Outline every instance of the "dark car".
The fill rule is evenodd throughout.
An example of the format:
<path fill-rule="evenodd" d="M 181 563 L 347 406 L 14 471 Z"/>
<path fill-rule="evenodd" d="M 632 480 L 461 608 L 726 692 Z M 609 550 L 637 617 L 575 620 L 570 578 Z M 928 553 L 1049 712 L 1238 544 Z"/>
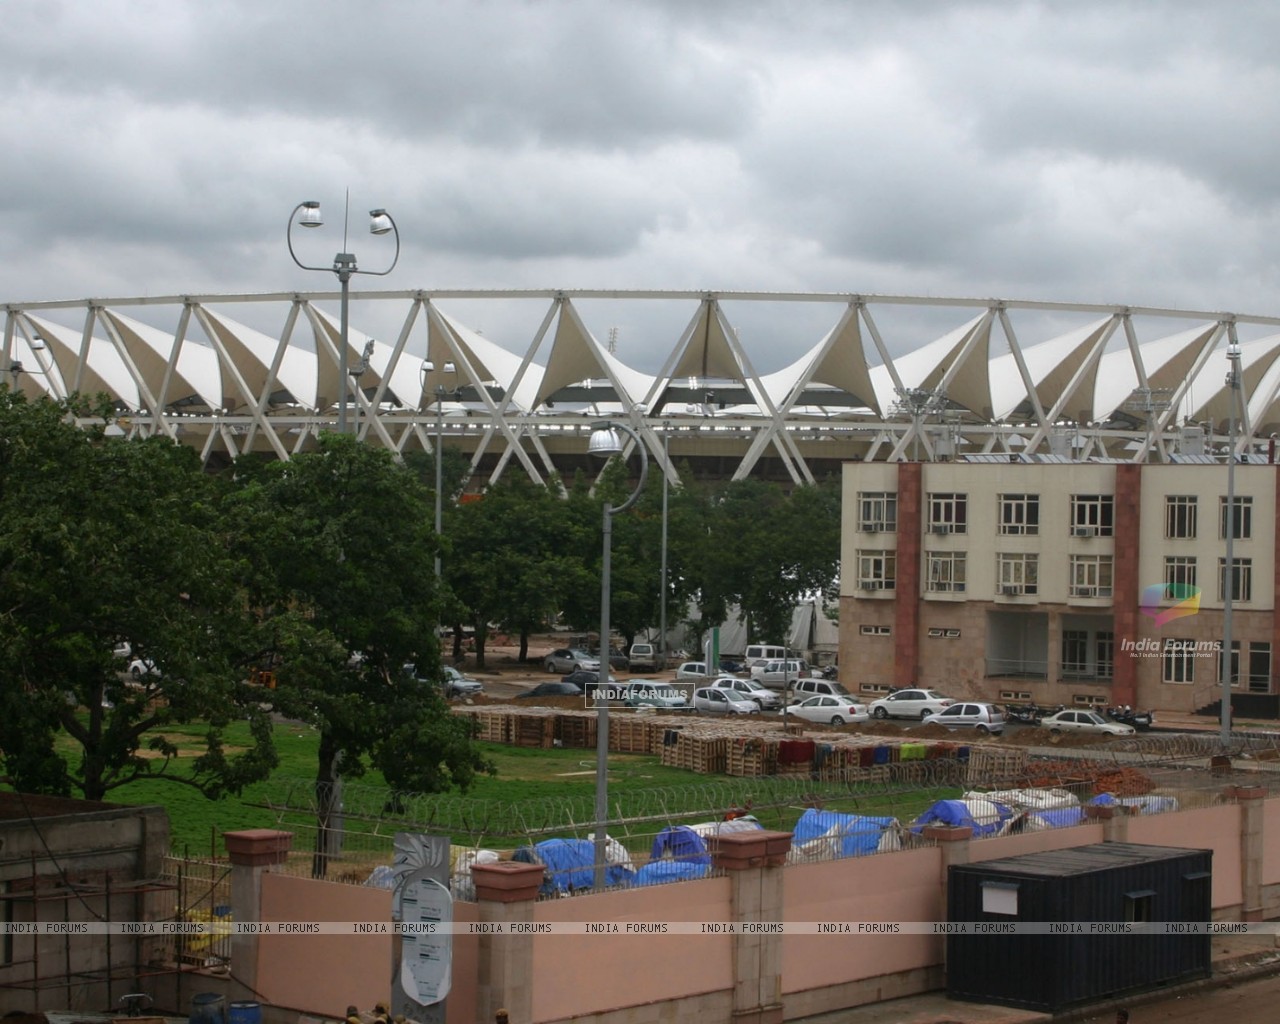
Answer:
<path fill-rule="evenodd" d="M 611 648 L 608 658 L 610 669 L 622 671 L 628 671 L 630 666 L 629 657 L 623 652 Z M 592 652 L 598 659 L 600 653 L 598 649 Z"/>
<path fill-rule="evenodd" d="M 578 669 L 562 677 L 561 681 L 577 686 L 585 695 L 593 695 L 598 685 L 600 673 L 594 670 Z M 607 683 L 612 686 L 617 687 L 618 680 L 611 674 L 607 678 Z"/>
<path fill-rule="evenodd" d="M 749 667 L 745 662 L 739 660 L 722 657 L 719 660 L 719 667 L 721 672 L 728 675 L 734 675 L 747 672 Z"/>
<path fill-rule="evenodd" d="M 523 693 L 517 695 L 517 699 L 534 698 L 558 696 L 581 696 L 584 690 L 570 682 L 559 682 L 544 682 Z"/>

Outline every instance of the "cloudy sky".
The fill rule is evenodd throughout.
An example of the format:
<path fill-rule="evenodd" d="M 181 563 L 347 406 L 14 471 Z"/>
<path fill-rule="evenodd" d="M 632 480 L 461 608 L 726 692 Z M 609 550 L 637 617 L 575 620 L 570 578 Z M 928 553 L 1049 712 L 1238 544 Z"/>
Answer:
<path fill-rule="evenodd" d="M 329 234 L 309 256 L 326 266 L 338 245 L 344 191 L 350 189 L 354 250 L 367 267 L 382 253 L 363 215 L 375 205 L 393 212 L 405 247 L 393 276 L 368 288 L 575 288 L 833 291 L 1125 303 L 1270 314 L 1280 312 L 1280 6 L 1272 2 L 929 0 L 652 0 L 456 0 L 4 0 L 0 15 L 6 41 L 0 120 L 5 152 L 0 233 L 4 301 L 331 287 L 292 265 L 283 238 L 290 209 L 304 198 L 323 201 Z"/>

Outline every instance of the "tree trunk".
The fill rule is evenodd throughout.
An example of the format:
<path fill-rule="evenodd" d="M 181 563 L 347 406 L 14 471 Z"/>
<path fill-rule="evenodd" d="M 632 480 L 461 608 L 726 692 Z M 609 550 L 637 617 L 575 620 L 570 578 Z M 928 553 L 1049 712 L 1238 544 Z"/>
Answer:
<path fill-rule="evenodd" d="M 341 778 L 339 773 L 342 751 L 337 749 L 335 740 L 327 733 L 322 733 L 319 751 L 315 790 L 317 813 L 317 826 L 313 857 L 312 877 L 319 879 L 326 877 L 329 860 L 341 855 L 343 822 L 341 812 Z"/>
<path fill-rule="evenodd" d="M 528 627 L 526 626 L 521 628 L 520 637 L 518 658 L 517 659 L 519 663 L 523 663 L 527 660 L 529 639 L 530 633 Z"/>
<path fill-rule="evenodd" d="M 485 668 L 485 648 L 488 632 L 487 625 L 477 625 L 475 630 L 474 639 L 476 658 L 476 666 L 478 670 Z"/>

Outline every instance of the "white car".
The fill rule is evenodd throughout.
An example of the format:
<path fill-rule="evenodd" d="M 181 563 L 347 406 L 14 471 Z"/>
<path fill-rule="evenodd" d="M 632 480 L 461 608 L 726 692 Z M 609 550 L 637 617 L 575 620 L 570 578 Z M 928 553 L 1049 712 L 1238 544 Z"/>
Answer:
<path fill-rule="evenodd" d="M 786 708 L 785 714 L 813 722 L 839 726 L 852 722 L 866 722 L 870 717 L 865 705 L 854 702 L 851 698 L 823 695 L 816 695 Z"/>
<path fill-rule="evenodd" d="M 1082 732 L 1103 735 L 1128 736 L 1137 734 L 1133 726 L 1108 721 L 1095 712 L 1084 710 L 1063 710 L 1041 719 L 1040 726 L 1055 733 L 1068 732 Z"/>
<path fill-rule="evenodd" d="M 762 710 L 773 710 L 781 707 L 782 701 L 779 694 L 760 683 L 754 680 L 727 676 L 721 676 L 713 681 L 710 685 L 715 688 L 730 689 L 751 700 Z"/>
<path fill-rule="evenodd" d="M 755 702 L 733 690 L 715 687 L 702 687 L 694 691 L 692 705 L 695 712 L 701 714 L 723 714 L 727 715 L 746 714 L 759 714 L 760 708 Z"/>
<path fill-rule="evenodd" d="M 139 680 L 146 678 L 161 678 L 161 672 L 152 660 L 144 658 L 135 658 L 129 662 L 127 670 L 132 679 Z"/>
<path fill-rule="evenodd" d="M 938 725 L 951 729 L 971 729 L 980 734 L 999 734 L 1003 732 L 1005 724 L 1004 712 L 995 704 L 972 702 L 957 702 L 936 713 L 927 714 L 923 722 L 927 725 Z"/>
<path fill-rule="evenodd" d="M 896 717 L 923 720 L 928 714 L 939 712 L 954 703 L 952 699 L 932 690 L 926 689 L 908 688 L 893 692 L 886 697 L 873 701 L 870 705 L 870 711 L 873 717 L 883 720 L 892 717 Z"/>
<path fill-rule="evenodd" d="M 809 675 L 809 670 L 806 662 L 799 659 L 787 659 L 757 663 L 751 666 L 751 678 L 771 688 L 781 689 L 798 679 Z"/>
<path fill-rule="evenodd" d="M 565 674 L 580 669 L 596 671 L 600 668 L 600 662 L 598 658 L 579 648 L 563 648 L 552 651 L 544 660 L 544 667 L 548 673 L 558 673 Z"/>
<path fill-rule="evenodd" d="M 707 663 L 702 661 L 688 661 L 679 665 L 676 671 L 675 679 L 705 679 L 712 674 L 708 670 Z"/>

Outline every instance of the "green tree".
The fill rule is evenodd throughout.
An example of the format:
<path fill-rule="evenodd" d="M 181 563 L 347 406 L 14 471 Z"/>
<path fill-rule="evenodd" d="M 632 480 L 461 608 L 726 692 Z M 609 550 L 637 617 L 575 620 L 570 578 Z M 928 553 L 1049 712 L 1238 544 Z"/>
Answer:
<path fill-rule="evenodd" d="M 265 776 L 275 762 L 268 720 L 236 670 L 223 638 L 238 631 L 242 613 L 215 489 L 192 450 L 161 439 L 130 441 L 106 436 L 107 408 L 92 409 L 82 402 L 29 401 L 0 387 L 0 594 L 0 743 L 6 772 L 20 789 L 101 800 L 112 790 L 141 777 L 162 778 L 217 796 Z M 165 726 L 194 721 L 208 723 L 204 753 L 187 764 L 175 763 L 176 748 L 164 738 Z M 255 740 L 251 749 L 229 756 L 222 744 L 222 730 L 234 717 L 248 717 Z M 157 670 L 130 684 L 112 647 L 122 643 Z M 54 746 L 63 733 L 79 746 L 79 757 L 64 761 Z M 71 417 L 97 415 L 99 424 L 82 429 Z"/>
<path fill-rule="evenodd" d="M 310 723 L 321 732 L 315 785 L 320 829 L 313 874 L 324 875 L 340 777 L 358 777 L 370 767 L 378 768 L 393 787 L 422 793 L 469 787 L 478 773 L 490 767 L 472 744 L 470 722 L 450 713 L 439 688 L 417 683 L 404 666 L 412 664 L 424 678 L 437 677 L 440 592 L 434 573 L 435 538 L 431 495 L 412 470 L 394 461 L 390 453 L 340 435 L 324 434 L 317 451 L 255 469 L 242 480 L 236 500 L 245 589 L 256 620 L 247 650 L 253 660 L 276 665 L 277 687 L 268 693 L 274 712 Z"/>

